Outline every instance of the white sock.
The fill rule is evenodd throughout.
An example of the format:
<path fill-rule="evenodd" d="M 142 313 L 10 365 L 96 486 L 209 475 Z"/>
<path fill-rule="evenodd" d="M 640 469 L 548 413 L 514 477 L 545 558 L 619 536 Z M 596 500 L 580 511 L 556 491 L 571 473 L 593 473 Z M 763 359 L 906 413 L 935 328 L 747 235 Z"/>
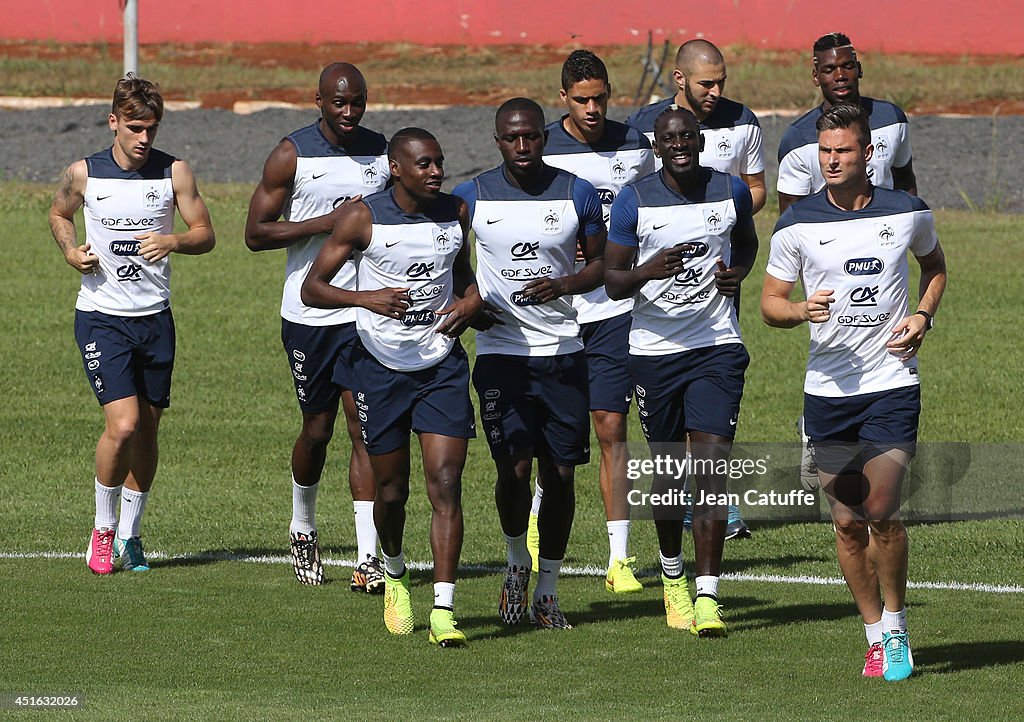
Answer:
<path fill-rule="evenodd" d="M 891 631 L 907 632 L 906 607 L 896 612 L 891 612 L 883 607 L 882 618 L 881 622 L 884 630 Z"/>
<path fill-rule="evenodd" d="M 665 576 L 670 579 L 677 579 L 683 576 L 683 562 L 681 554 L 675 557 L 671 558 L 665 556 L 659 552 L 662 569 Z"/>
<path fill-rule="evenodd" d="M 881 643 L 883 638 L 884 626 L 881 620 L 872 624 L 864 624 L 865 633 L 868 644 L 870 646 Z"/>
<path fill-rule="evenodd" d="M 291 533 L 311 534 L 316 528 L 315 519 L 317 495 L 319 483 L 308 486 L 301 486 L 293 478 L 293 509 L 290 527 Z"/>
<path fill-rule="evenodd" d="M 610 555 L 608 565 L 609 569 L 616 559 L 625 559 L 629 556 L 628 551 L 628 547 L 630 520 L 607 521 L 607 528 L 609 540 Z"/>
<path fill-rule="evenodd" d="M 140 528 L 141 520 L 148 497 L 150 492 L 142 492 L 124 488 L 121 493 L 121 500 L 120 517 L 117 532 L 117 537 L 124 540 L 140 536 Z"/>
<path fill-rule="evenodd" d="M 511 566 L 530 568 L 532 563 L 526 542 L 527 533 L 526 532 L 516 537 L 504 536 L 506 543 L 508 564 Z"/>
<path fill-rule="evenodd" d="M 435 582 L 433 586 L 434 592 L 434 608 L 445 608 L 453 611 L 453 605 L 455 586 L 454 582 Z"/>
<path fill-rule="evenodd" d="M 533 596 L 535 600 L 543 596 L 557 596 L 556 586 L 558 577 L 563 560 L 552 560 L 539 557 L 538 560 L 539 571 L 537 584 Z"/>
<path fill-rule="evenodd" d="M 535 491 L 532 499 L 531 510 L 531 515 L 538 516 L 540 511 L 543 494 L 543 489 L 538 480 L 535 483 Z"/>
<path fill-rule="evenodd" d="M 373 517 L 373 501 L 353 501 L 357 547 L 357 560 L 361 562 L 378 554 L 378 538 Z"/>
<path fill-rule="evenodd" d="M 383 553 L 381 555 L 383 560 L 385 572 L 393 579 L 397 579 L 404 575 L 406 570 L 406 566 L 404 560 L 404 552 L 400 551 L 394 558 Z"/>
<path fill-rule="evenodd" d="M 95 507 L 94 528 L 98 529 L 107 528 L 112 529 L 117 526 L 117 504 L 122 491 L 123 484 L 115 487 L 108 487 L 103 485 L 95 478 Z"/>
<path fill-rule="evenodd" d="M 718 590 L 719 576 L 701 575 L 695 577 L 696 589 L 696 596 L 709 596 L 717 599 L 718 595 Z"/>

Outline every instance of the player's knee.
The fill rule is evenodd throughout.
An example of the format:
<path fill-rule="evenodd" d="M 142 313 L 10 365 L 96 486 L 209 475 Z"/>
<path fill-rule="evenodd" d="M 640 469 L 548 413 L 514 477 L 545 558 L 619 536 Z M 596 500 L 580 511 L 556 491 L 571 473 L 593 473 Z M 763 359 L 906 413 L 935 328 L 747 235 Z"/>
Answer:
<path fill-rule="evenodd" d="M 848 519 L 836 519 L 833 523 L 837 536 L 842 540 L 858 539 L 864 536 L 867 532 L 868 525 L 867 521 L 857 518 L 850 518 Z"/>
<path fill-rule="evenodd" d="M 114 418 L 108 419 L 106 423 L 105 434 L 109 440 L 119 446 L 124 446 L 131 442 L 139 430 L 139 419 L 137 415 L 124 415 Z"/>
<path fill-rule="evenodd" d="M 907 536 L 906 529 L 901 519 L 888 519 L 887 520 L 875 521 L 870 522 L 871 535 L 882 543 L 889 544 L 905 542 Z"/>
<path fill-rule="evenodd" d="M 454 466 L 442 468 L 427 474 L 428 491 L 433 502 L 448 505 L 456 503 L 461 499 L 461 468 Z"/>
<path fill-rule="evenodd" d="M 310 448 L 322 449 L 327 447 L 333 437 L 334 428 L 332 423 L 328 423 L 321 419 L 308 419 L 304 422 L 301 434 L 302 439 Z"/>
<path fill-rule="evenodd" d="M 408 480 L 394 478 L 377 479 L 376 501 L 391 506 L 398 505 L 403 507 L 408 500 L 410 493 Z"/>

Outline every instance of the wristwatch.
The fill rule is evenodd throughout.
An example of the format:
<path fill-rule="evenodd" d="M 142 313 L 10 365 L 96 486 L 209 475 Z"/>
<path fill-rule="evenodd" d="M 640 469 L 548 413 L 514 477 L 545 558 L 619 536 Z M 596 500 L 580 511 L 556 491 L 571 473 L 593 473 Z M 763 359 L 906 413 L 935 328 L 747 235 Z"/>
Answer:
<path fill-rule="evenodd" d="M 933 314 L 923 310 L 917 310 L 914 315 L 921 315 L 925 317 L 927 322 L 927 330 L 932 330 L 934 326 L 934 318 Z"/>

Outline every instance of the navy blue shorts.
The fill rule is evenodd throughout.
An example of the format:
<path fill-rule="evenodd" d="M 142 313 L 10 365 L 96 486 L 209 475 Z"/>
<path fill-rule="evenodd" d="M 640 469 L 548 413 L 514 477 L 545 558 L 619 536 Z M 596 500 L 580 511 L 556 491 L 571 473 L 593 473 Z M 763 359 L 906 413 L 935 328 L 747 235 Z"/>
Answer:
<path fill-rule="evenodd" d="M 407 372 L 395 371 L 383 365 L 358 341 L 352 355 L 353 393 L 365 445 L 370 455 L 381 455 L 394 451 L 407 442 L 410 432 L 435 434 L 457 438 L 475 438 L 475 414 L 469 396 L 469 365 L 467 355 L 458 341 L 446 358 L 429 368 Z"/>
<path fill-rule="evenodd" d="M 309 326 L 292 322 L 282 318 L 281 340 L 286 351 L 300 409 L 306 413 L 318 413 L 336 408 L 342 389 L 351 389 L 348 370 L 351 365 L 352 350 L 357 342 L 355 322 L 330 326 Z"/>
<path fill-rule="evenodd" d="M 686 432 L 704 432 L 731 439 L 735 437 L 744 384 L 744 373 L 749 363 L 749 356 L 743 344 L 726 344 L 673 354 L 655 356 L 629 355 L 629 367 L 635 386 L 636 401 L 641 425 L 648 442 L 683 442 Z"/>
<path fill-rule="evenodd" d="M 473 382 L 479 396 L 482 421 L 493 459 L 529 451 L 534 455 L 547 454 L 558 465 L 573 466 L 589 463 L 590 451 L 589 398 L 585 353 L 580 352 L 547 357 L 534 357 L 494 354 L 478 355 L 473 373 Z"/>
<path fill-rule="evenodd" d="M 102 405 L 124 398 L 139 396 L 155 407 L 166 408 L 170 405 L 171 379 L 175 355 L 175 328 L 170 308 L 155 314 L 138 317 L 121 317 L 98 312 L 88 312 L 76 310 L 74 326 L 75 338 L 82 354 L 84 369 L 97 400 Z"/>
<path fill-rule="evenodd" d="M 590 394 L 590 411 L 602 410 L 626 414 L 629 409 L 633 388 L 627 364 L 629 349 L 629 334 L 633 315 L 629 312 L 620 315 L 580 325 L 588 369 Z"/>
<path fill-rule="evenodd" d="M 836 473 L 859 465 L 891 449 L 900 449 L 914 455 L 921 407 L 919 385 L 912 385 L 884 391 L 843 397 L 826 397 L 804 394 L 804 428 L 813 446 L 816 462 L 825 472 Z"/>

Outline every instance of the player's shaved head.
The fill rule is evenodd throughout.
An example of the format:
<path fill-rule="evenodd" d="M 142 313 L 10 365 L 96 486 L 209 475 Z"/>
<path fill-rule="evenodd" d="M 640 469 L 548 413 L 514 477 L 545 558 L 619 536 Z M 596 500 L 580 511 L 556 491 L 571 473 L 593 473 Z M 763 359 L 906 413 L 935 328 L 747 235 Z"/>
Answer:
<path fill-rule="evenodd" d="M 426 142 L 433 142 L 438 143 L 436 137 L 431 133 L 423 128 L 415 127 L 406 127 L 396 132 L 391 138 L 388 145 L 388 156 L 389 160 L 396 160 L 400 151 L 404 151 L 410 143 L 419 141 Z"/>
<path fill-rule="evenodd" d="M 335 62 L 325 67 L 321 73 L 318 86 L 320 94 L 329 98 L 343 81 L 354 90 L 358 89 L 365 91 L 366 83 L 362 74 L 356 66 L 345 62 Z"/>
<path fill-rule="evenodd" d="M 694 113 L 688 109 L 675 104 L 672 104 L 658 115 L 655 121 L 655 135 L 657 136 L 660 129 L 664 129 L 665 125 L 672 119 L 678 117 L 682 118 L 688 123 L 692 124 L 695 128 L 699 128 L 699 121 Z"/>
<path fill-rule="evenodd" d="M 676 56 L 676 68 L 687 75 L 698 65 L 723 65 L 725 61 L 721 51 L 712 43 L 703 39 L 693 39 L 681 45 Z"/>
<path fill-rule="evenodd" d="M 545 125 L 545 119 L 543 110 L 537 102 L 531 99 L 522 97 L 517 97 L 505 101 L 498 109 L 495 116 L 495 126 L 496 132 L 501 132 L 497 129 L 504 118 L 514 113 L 533 114 L 538 118 L 540 128 Z"/>

